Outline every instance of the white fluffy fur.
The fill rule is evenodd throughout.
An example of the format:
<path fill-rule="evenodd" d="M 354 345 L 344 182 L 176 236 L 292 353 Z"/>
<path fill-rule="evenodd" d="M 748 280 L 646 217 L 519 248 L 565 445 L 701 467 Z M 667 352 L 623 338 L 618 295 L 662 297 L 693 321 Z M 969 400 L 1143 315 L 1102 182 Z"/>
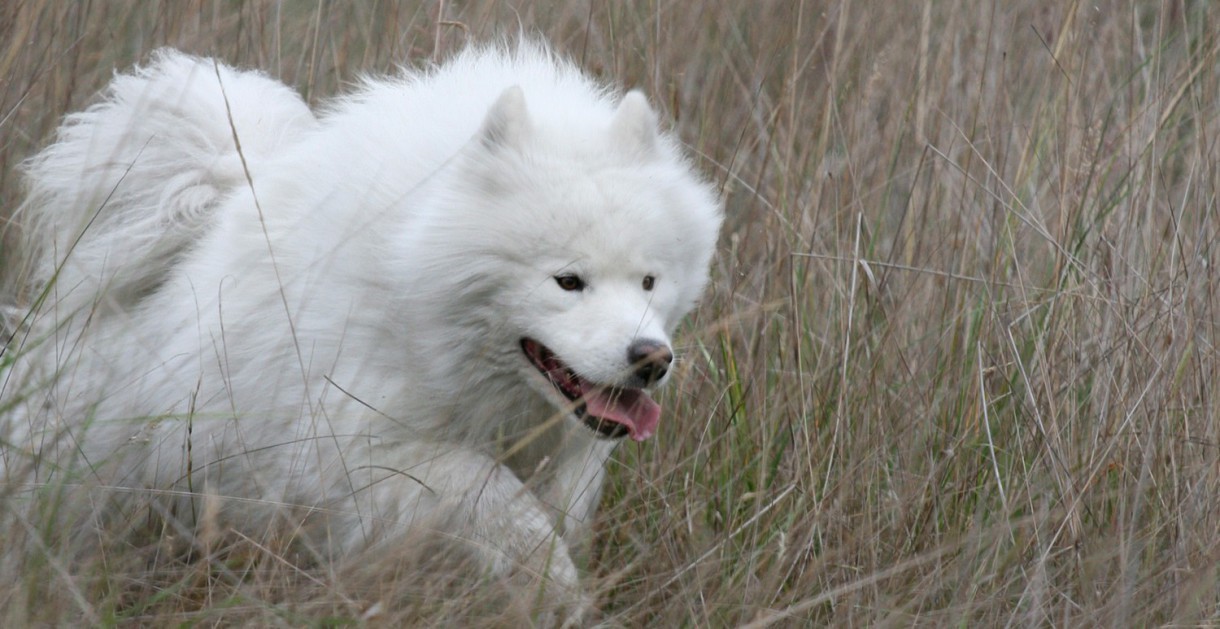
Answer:
<path fill-rule="evenodd" d="M 96 105 L 68 117 L 52 145 L 28 162 L 29 198 L 20 210 L 35 263 L 27 294 L 49 287 L 47 300 L 36 304 L 5 393 L 18 407 L 8 414 L 3 464 L 11 481 L 85 480 L 111 486 L 200 491 L 248 499 L 225 516 L 238 525 L 267 521 L 277 504 L 302 505 L 329 513 L 322 543 L 339 553 L 400 535 L 421 518 L 442 515 L 493 572 L 533 571 L 574 589 L 578 580 L 569 549 L 580 544 L 598 500 L 605 461 L 616 444 L 578 423 L 567 402 L 522 352 L 521 338 L 538 339 L 585 379 L 618 386 L 631 379 L 626 347 L 641 337 L 669 344 L 669 335 L 704 287 L 721 216 L 712 190 L 693 173 L 641 94 L 618 97 L 539 45 L 471 48 L 439 67 L 370 81 L 315 116 L 294 92 L 268 77 L 170 51 L 159 52 L 148 66 L 115 78 Z M 581 276 L 585 290 L 564 291 L 553 278 L 564 273 Z M 252 185 L 234 144 L 238 137 Z"/>

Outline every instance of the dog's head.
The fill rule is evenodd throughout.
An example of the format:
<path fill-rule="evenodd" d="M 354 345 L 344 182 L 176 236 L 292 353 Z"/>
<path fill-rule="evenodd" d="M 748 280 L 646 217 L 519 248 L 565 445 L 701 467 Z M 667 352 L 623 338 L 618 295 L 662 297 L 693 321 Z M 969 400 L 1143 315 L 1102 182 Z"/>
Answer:
<path fill-rule="evenodd" d="M 463 266 L 468 289 L 482 294 L 476 301 L 494 303 L 494 323 L 484 325 L 498 365 L 524 379 L 534 391 L 571 418 L 604 437 L 643 440 L 655 433 L 661 412 L 648 391 L 668 380 L 674 360 L 671 332 L 703 292 L 721 219 L 719 204 L 711 187 L 700 179 L 682 157 L 675 140 L 658 130 L 656 116 L 641 94 L 632 92 L 601 114 L 574 119 L 555 103 L 541 103 L 535 113 L 519 87 L 506 90 L 491 108 L 459 167 L 465 187 L 448 207 L 459 207 L 460 217 L 447 219 L 446 230 L 474 244 Z"/>

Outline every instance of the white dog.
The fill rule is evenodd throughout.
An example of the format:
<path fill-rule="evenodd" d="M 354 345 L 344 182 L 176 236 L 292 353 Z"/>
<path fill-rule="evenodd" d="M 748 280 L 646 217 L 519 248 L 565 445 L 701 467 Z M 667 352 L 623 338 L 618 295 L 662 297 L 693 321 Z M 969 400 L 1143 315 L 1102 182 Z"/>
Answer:
<path fill-rule="evenodd" d="M 666 381 L 673 359 L 670 334 L 704 289 L 722 214 L 714 190 L 696 175 L 640 93 L 615 94 L 537 44 L 470 48 L 441 66 L 367 82 L 315 114 L 286 86 L 264 75 L 167 50 L 147 66 L 114 79 L 97 104 L 66 119 L 53 144 L 25 164 L 30 194 L 16 215 L 28 238 L 30 269 L 8 353 L 15 363 L 4 376 L 3 473 L 24 487 L 76 483 L 245 499 L 224 513 L 234 527 L 267 523 L 280 505 L 297 505 L 324 514 L 324 545 L 337 554 L 399 536 L 437 514 L 493 574 L 532 573 L 572 589 L 579 583 L 571 554 L 583 539 L 598 501 L 606 459 L 623 436 L 642 442 L 655 433 L 662 412 L 648 391 Z"/>

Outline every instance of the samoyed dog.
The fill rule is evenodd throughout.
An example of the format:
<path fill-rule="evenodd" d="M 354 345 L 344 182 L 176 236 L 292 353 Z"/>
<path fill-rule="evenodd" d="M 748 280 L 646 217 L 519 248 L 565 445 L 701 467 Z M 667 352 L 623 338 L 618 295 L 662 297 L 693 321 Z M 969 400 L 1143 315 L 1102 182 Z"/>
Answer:
<path fill-rule="evenodd" d="M 622 440 L 646 441 L 656 433 L 663 412 L 650 393 L 669 378 L 675 359 L 670 334 L 703 292 L 722 217 L 716 193 L 697 173 L 642 94 L 602 86 L 540 43 L 472 46 L 441 65 L 371 80 L 314 112 L 289 88 L 263 74 L 168 50 L 157 53 L 146 66 L 115 77 L 92 107 L 67 117 L 51 145 L 24 164 L 29 194 L 14 216 L 25 236 L 25 279 L 9 313 L 0 466 L 10 488 L 92 487 L 89 510 L 75 525 L 87 527 L 105 517 L 99 487 L 127 495 L 220 498 L 228 526 L 253 527 L 273 522 L 290 505 L 322 525 L 300 530 L 336 556 L 405 537 L 415 527 L 432 526 L 463 543 L 490 575 L 527 574 L 577 590 L 576 556 L 597 506 L 607 458 Z M 192 509 L 163 510 L 184 518 Z"/>

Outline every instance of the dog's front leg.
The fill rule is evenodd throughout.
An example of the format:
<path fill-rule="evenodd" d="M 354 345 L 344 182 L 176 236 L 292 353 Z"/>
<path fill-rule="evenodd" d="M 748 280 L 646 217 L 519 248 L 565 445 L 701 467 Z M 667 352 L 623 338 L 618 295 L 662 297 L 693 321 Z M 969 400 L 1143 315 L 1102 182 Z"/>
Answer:
<path fill-rule="evenodd" d="M 516 582 L 533 584 L 545 590 L 546 599 L 557 601 L 568 613 L 585 605 L 578 574 L 565 543 L 544 505 L 509 468 L 472 449 L 450 444 L 403 444 L 389 452 L 377 452 L 380 462 L 354 482 L 359 488 L 347 508 L 357 513 L 361 523 L 352 529 L 362 531 L 366 541 L 371 531 L 377 539 L 387 543 L 424 531 L 455 543 L 454 551 L 471 553 L 482 569 L 494 577 L 506 577 Z M 362 539 L 351 540 L 358 545 Z"/>
<path fill-rule="evenodd" d="M 590 527 L 600 501 L 606 470 L 606 462 L 619 442 L 595 437 L 588 430 L 578 427 L 566 435 L 555 457 L 531 485 L 537 485 L 543 501 L 556 513 L 558 526 L 574 558 L 580 561 L 587 551 Z"/>

